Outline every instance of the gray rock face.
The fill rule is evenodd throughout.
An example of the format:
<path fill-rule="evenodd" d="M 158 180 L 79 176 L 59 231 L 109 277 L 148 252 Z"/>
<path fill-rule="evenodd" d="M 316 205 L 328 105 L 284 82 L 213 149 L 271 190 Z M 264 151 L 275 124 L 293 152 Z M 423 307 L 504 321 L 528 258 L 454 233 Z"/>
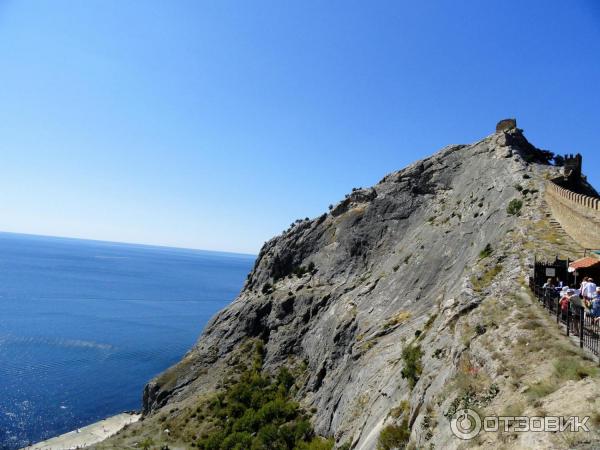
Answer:
<path fill-rule="evenodd" d="M 261 338 L 266 342 L 265 370 L 273 370 L 283 364 L 306 367 L 297 397 L 304 406 L 316 408 L 315 431 L 362 449 L 374 449 L 381 427 L 390 420 L 389 412 L 403 400 L 410 402 L 410 425 L 422 419 L 424 405 L 433 392 L 439 393 L 455 369 L 457 346 L 451 328 L 457 316 L 477 305 L 490 286 L 473 287 L 472 279 L 482 278 L 479 254 L 486 244 L 498 245 L 519 218 L 506 214 L 507 203 L 519 194 L 514 187 L 528 177 L 532 152 L 537 151 L 516 128 L 504 129 L 472 145 L 450 145 L 429 158 L 386 176 L 374 188 L 355 190 L 326 214 L 312 220 L 302 221 L 264 245 L 239 297 L 210 321 L 196 345 L 179 364 L 150 382 L 144 391 L 144 414 L 149 415 L 162 407 L 210 390 L 224 373 L 223 360 L 249 338 Z M 402 375 L 402 349 L 418 334 L 423 352 L 423 372 L 413 389 Z"/>

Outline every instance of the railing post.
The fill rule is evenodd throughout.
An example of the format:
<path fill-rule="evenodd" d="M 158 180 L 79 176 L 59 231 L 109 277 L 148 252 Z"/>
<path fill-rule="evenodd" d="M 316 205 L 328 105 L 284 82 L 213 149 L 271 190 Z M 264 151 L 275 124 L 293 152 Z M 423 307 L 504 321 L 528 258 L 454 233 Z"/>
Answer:
<path fill-rule="evenodd" d="M 571 315 L 570 312 L 570 308 L 567 309 L 566 320 L 567 336 L 571 335 L 570 334 L 570 319 Z M 558 309 L 560 309 L 560 304 L 559 307 Z"/>
<path fill-rule="evenodd" d="M 582 306 L 577 306 L 577 307 L 579 314 L 579 330 L 580 348 L 583 348 L 584 344 L 584 310 Z"/>
<path fill-rule="evenodd" d="M 561 311 L 560 309 L 560 305 L 557 304 L 556 310 L 556 314 L 557 324 L 560 324 L 560 315 Z"/>

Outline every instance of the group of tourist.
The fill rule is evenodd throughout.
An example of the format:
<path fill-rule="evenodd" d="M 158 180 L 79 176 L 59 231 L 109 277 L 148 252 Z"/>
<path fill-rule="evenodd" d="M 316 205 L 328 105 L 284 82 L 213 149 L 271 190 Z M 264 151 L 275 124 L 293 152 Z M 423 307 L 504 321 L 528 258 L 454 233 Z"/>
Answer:
<path fill-rule="evenodd" d="M 554 284 L 552 279 L 548 279 L 543 288 L 547 291 L 555 291 L 559 293 L 559 303 L 563 316 L 566 316 L 571 305 L 571 310 L 579 316 L 579 308 L 575 308 L 577 305 L 583 307 L 585 314 L 596 322 L 600 321 L 600 287 L 596 285 L 593 279 L 585 276 L 578 290 L 564 286 L 562 282 L 558 282 L 558 286 Z"/>

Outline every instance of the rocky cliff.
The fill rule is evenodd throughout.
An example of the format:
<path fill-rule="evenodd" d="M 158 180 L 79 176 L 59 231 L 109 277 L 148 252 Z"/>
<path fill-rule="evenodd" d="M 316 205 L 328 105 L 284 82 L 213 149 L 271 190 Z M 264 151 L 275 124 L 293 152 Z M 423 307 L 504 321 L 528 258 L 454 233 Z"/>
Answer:
<path fill-rule="evenodd" d="M 524 284 L 535 250 L 541 252 L 575 252 L 579 249 L 565 237 L 549 237 L 542 210 L 544 180 L 557 172 L 548 163 L 549 153 L 536 149 L 515 126 L 499 128 L 495 133 L 471 145 L 450 145 L 431 157 L 388 175 L 373 187 L 355 190 L 317 219 L 298 221 L 281 235 L 265 243 L 239 297 L 210 321 L 197 343 L 180 363 L 150 382 L 145 389 L 143 403 L 146 427 L 160 419 L 169 421 L 206 394 L 220 389 L 251 339 L 264 341 L 264 371 L 271 372 L 284 365 L 296 375 L 295 397 L 312 415 L 316 432 L 355 449 L 375 449 L 385 428 L 404 428 L 410 436 L 410 445 L 417 448 L 455 448 L 466 444 L 452 436 L 447 420 L 458 407 L 468 406 L 497 411 L 514 406 L 522 413 L 530 408 L 541 408 L 546 397 L 530 399 L 527 389 L 548 378 L 557 382 L 547 395 L 560 394 L 566 384 L 593 381 L 564 379 L 555 373 L 553 362 L 570 344 L 552 331 L 551 322 L 533 305 Z M 554 436 L 503 433 L 469 442 L 469 446 L 530 446 L 557 448 Z M 596 382 L 579 390 L 583 393 L 599 388 Z M 544 405 L 548 412 L 561 401 Z"/>

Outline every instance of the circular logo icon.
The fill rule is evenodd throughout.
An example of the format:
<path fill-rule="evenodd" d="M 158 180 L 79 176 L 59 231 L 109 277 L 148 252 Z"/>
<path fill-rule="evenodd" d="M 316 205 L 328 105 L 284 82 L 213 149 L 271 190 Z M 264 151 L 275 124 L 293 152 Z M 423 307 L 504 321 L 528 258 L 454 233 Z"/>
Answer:
<path fill-rule="evenodd" d="M 460 439 L 465 440 L 469 440 L 475 438 L 480 432 L 482 428 L 482 422 L 478 413 L 470 409 L 463 409 L 456 412 L 451 420 L 451 429 L 453 434 Z"/>

